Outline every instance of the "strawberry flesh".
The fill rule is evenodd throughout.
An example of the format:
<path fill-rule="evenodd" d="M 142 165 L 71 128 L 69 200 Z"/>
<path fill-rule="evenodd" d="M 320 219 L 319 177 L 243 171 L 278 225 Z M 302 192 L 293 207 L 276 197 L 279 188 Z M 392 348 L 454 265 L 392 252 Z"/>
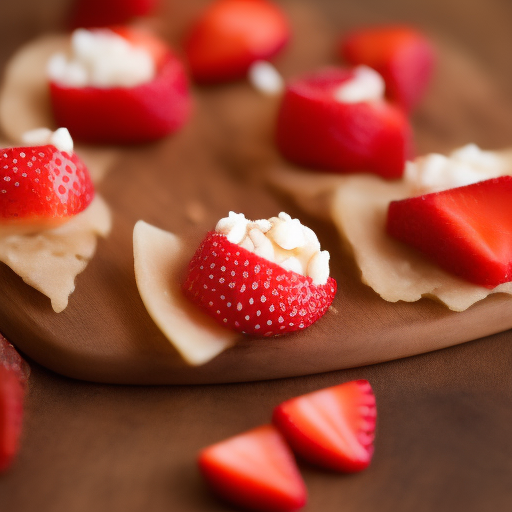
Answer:
<path fill-rule="evenodd" d="M 374 69 L 381 74 L 385 81 L 388 98 L 396 102 L 407 111 L 412 110 L 422 98 L 431 78 L 435 62 L 435 54 L 432 46 L 428 39 L 415 29 L 405 26 L 379 26 L 352 32 L 342 40 L 340 46 L 340 53 L 345 60 L 353 65 L 366 65 Z"/>
<path fill-rule="evenodd" d="M 289 512 L 297 510 L 306 504 L 307 492 L 291 452 L 281 434 L 271 425 L 265 425 L 206 448 L 200 453 L 198 462 L 202 474 L 214 492 L 231 503 L 249 510 L 267 512 Z"/>
<path fill-rule="evenodd" d="M 185 42 L 185 49 L 191 73 L 195 80 L 202 83 L 214 83 L 244 78 L 251 64 L 258 60 L 271 58 L 285 46 L 290 36 L 290 32 L 287 19 L 277 6 L 265 0 L 217 0 L 206 8 L 202 16 L 193 27 Z"/>
<path fill-rule="evenodd" d="M 466 186 L 392 202 L 389 207 L 387 218 L 387 232 L 393 237 L 419 250 L 444 269 L 471 282 L 490 288 L 512 280 L 512 176 L 504 176 Z"/>
<path fill-rule="evenodd" d="M 376 419 L 376 407 L 375 398 L 370 384 L 365 380 L 357 380 L 321 390 L 291 399 L 276 407 L 273 414 L 273 422 L 283 435 L 295 453 L 309 462 L 331 470 L 347 472 L 357 472 L 363 470 L 370 464 L 373 453 L 373 443 Z"/>
<path fill-rule="evenodd" d="M 339 173 L 356 172 L 371 172 L 389 179 L 402 177 L 406 158 L 410 156 L 412 144 L 412 132 L 408 120 L 400 109 L 383 100 L 365 101 L 354 103 L 342 103 L 335 98 L 335 92 L 341 85 L 354 78 L 354 71 L 340 68 L 327 68 L 291 83 L 287 88 L 280 107 L 277 124 L 276 137 L 277 146 L 283 155 L 292 162 L 300 165 Z"/>
<path fill-rule="evenodd" d="M 44 146 L 9 148 L 0 150 L 0 222 L 4 225 L 24 225 L 50 226 L 61 223 L 84 210 L 94 198 L 94 187 L 86 167 L 77 155 L 59 151 L 53 144 Z"/>
<path fill-rule="evenodd" d="M 190 262 L 186 279 L 182 287 L 184 294 L 193 302 L 222 325 L 243 333 L 254 335 L 274 336 L 306 328 L 323 316 L 332 302 L 336 291 L 336 281 L 330 277 L 325 285 L 314 285 L 311 278 L 285 269 L 274 263 L 228 241 L 225 235 L 210 232 L 201 244 Z"/>

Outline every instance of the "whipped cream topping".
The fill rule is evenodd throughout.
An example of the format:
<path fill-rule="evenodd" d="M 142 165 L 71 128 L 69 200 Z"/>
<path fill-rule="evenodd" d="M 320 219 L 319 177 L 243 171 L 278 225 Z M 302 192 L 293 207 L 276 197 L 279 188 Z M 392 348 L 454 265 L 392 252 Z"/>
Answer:
<path fill-rule="evenodd" d="M 107 29 L 90 31 L 83 29 L 78 29 L 71 35 L 71 48 L 69 54 L 59 53 L 52 56 L 47 65 L 47 72 L 49 79 L 62 85 L 70 87 L 85 87 L 90 86 L 100 88 L 123 87 L 133 87 L 152 80 L 156 73 L 156 67 L 153 59 L 149 52 L 142 48 L 133 45 L 124 38 Z"/>
<path fill-rule="evenodd" d="M 328 251 L 322 251 L 316 234 L 309 228 L 301 224 L 298 219 L 293 219 L 287 214 L 282 212 L 276 217 L 252 221 L 245 218 L 244 214 L 229 212 L 229 216 L 220 220 L 217 224 L 215 231 L 225 235 L 230 242 L 237 244 L 250 251 L 289 270 L 311 278 L 314 284 L 322 285 L 327 282 L 329 275 L 329 262 L 330 256 Z"/>
<path fill-rule="evenodd" d="M 275 67 L 271 63 L 261 60 L 253 63 L 249 69 L 248 74 L 248 78 L 252 86 L 257 90 L 265 95 L 274 96 L 281 94 L 284 89 L 284 81 L 282 77 Z"/>
<path fill-rule="evenodd" d="M 334 96 L 336 100 L 342 103 L 355 103 L 369 101 L 374 101 L 383 99 L 385 90 L 385 82 L 379 73 L 366 66 L 362 65 L 354 68 L 354 78 L 345 82 L 335 91 Z"/>
<path fill-rule="evenodd" d="M 60 128 L 55 131 L 53 131 L 47 128 L 39 128 L 25 132 L 22 136 L 22 142 L 29 146 L 50 145 L 54 145 L 59 151 L 71 154 L 73 152 L 74 146 L 73 140 L 69 132 L 66 128 Z"/>
<path fill-rule="evenodd" d="M 413 162 L 407 162 L 404 175 L 404 179 L 409 183 L 417 194 L 424 194 L 463 186 L 512 173 L 512 167 L 508 161 L 495 152 L 481 150 L 476 144 L 469 144 L 454 151 L 448 156 L 433 153 L 417 159 Z"/>

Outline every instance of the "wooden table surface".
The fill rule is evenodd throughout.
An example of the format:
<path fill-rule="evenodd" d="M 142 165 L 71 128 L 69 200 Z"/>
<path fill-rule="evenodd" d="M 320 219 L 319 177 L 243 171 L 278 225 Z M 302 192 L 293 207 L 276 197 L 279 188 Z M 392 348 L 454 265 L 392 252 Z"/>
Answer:
<path fill-rule="evenodd" d="M 21 452 L 12 469 L 0 477 L 0 509 L 13 512 L 160 511 L 227 511 L 233 509 L 217 501 L 204 489 L 195 466 L 195 454 L 203 446 L 269 421 L 271 408 L 286 398 L 361 377 L 370 380 L 377 398 L 378 420 L 375 456 L 371 467 L 362 474 L 349 476 L 328 473 L 300 464 L 311 496 L 305 512 L 511 511 L 512 507 L 512 435 L 512 332 L 508 331 L 444 350 L 372 366 L 297 378 L 252 383 L 200 386 L 164 386 L 144 387 L 91 384 L 62 377 L 32 363 Z M 503 119 L 503 112 L 512 112 L 512 66 L 509 59 L 512 46 L 512 4 L 498 0 L 423 0 L 415 3 L 404 0 L 348 0 L 344 3 L 311 1 L 308 6 L 326 19 L 333 32 L 377 21 L 403 21 L 415 23 L 456 51 L 471 83 L 461 83 L 460 95 L 447 97 L 445 104 L 430 95 L 414 117 L 419 152 L 444 150 L 473 141 L 491 149 L 512 145 L 512 124 Z M 58 26 L 68 0 L 2 0 L 0 7 L 0 60 L 1 66 L 20 44 Z M 202 2 L 188 2 L 186 7 L 175 1 L 163 6 L 169 17 L 169 38 L 177 38 Z M 465 92 L 470 87 L 478 106 L 474 109 Z M 297 2 L 289 1 L 284 8 L 296 8 Z"/>

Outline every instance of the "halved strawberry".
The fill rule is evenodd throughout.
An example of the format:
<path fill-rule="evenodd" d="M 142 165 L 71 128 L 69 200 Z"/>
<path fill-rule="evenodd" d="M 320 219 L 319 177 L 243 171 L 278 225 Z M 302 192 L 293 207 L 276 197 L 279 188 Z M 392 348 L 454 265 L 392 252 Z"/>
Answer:
<path fill-rule="evenodd" d="M 223 498 L 234 504 L 250 510 L 270 512 L 292 512 L 304 506 L 307 500 L 307 490 L 295 463 L 294 457 L 280 433 L 271 425 L 265 425 L 206 448 L 200 453 L 198 462 L 201 472 L 213 490 Z"/>
<path fill-rule="evenodd" d="M 133 18 L 146 15 L 155 10 L 159 0 L 76 0 L 72 8 L 69 25 L 71 29 L 82 28 L 95 28 L 127 23 Z"/>
<path fill-rule="evenodd" d="M 342 38 L 340 45 L 340 53 L 350 64 L 357 65 L 364 64 L 378 71 L 385 80 L 387 96 L 408 111 L 415 107 L 423 96 L 431 77 L 435 61 L 435 55 L 433 47 L 427 38 L 417 30 L 407 26 L 391 26 L 380 26 L 357 30 Z"/>
<path fill-rule="evenodd" d="M 327 68 L 292 82 L 287 88 L 283 98 L 278 115 L 276 135 L 277 146 L 283 155 L 292 162 L 305 166 L 330 171 L 343 173 L 352 172 L 371 172 L 386 178 L 398 178 L 402 176 L 406 159 L 410 155 L 412 143 L 412 132 L 408 120 L 401 110 L 382 99 L 375 99 L 352 102 L 341 101 L 337 96 L 339 89 L 358 78 L 355 70 L 336 68 Z"/>
<path fill-rule="evenodd" d="M 130 28 L 116 28 L 112 30 L 132 44 L 148 51 L 154 60 L 157 68 L 156 76 L 151 80 L 132 87 L 76 87 L 63 85 L 54 80 L 50 82 L 50 94 L 54 117 L 58 125 L 67 127 L 74 139 L 94 143 L 133 143 L 151 141 L 175 132 L 186 122 L 190 114 L 192 105 L 188 87 L 188 80 L 182 63 L 162 41 L 146 33 Z"/>
<path fill-rule="evenodd" d="M 392 202 L 389 207 L 387 218 L 387 232 L 395 238 L 421 251 L 444 269 L 469 281 L 491 288 L 505 282 L 512 281 L 512 176 L 504 176 L 466 186 Z"/>
<path fill-rule="evenodd" d="M 357 380 L 290 399 L 276 407 L 273 414 L 273 422 L 284 436 L 294 452 L 311 463 L 333 470 L 348 472 L 356 472 L 365 469 L 370 463 L 373 453 L 373 443 L 376 418 L 376 407 L 375 398 L 370 384 L 365 380 Z"/>
<path fill-rule="evenodd" d="M 282 11 L 275 5 L 265 0 L 217 0 L 208 6 L 201 17 L 192 28 L 185 42 L 185 50 L 192 75 L 197 82 L 212 83 L 244 78 L 251 64 L 260 59 L 268 60 L 285 46 L 290 36 L 288 21 Z"/>
<path fill-rule="evenodd" d="M 336 281 L 329 276 L 326 284 L 316 286 L 311 279 L 295 272 L 286 270 L 281 266 L 229 241 L 224 234 L 210 232 L 197 250 L 189 265 L 186 279 L 182 286 L 183 292 L 189 299 L 224 326 L 248 334 L 270 336 L 283 334 L 308 327 L 322 316 L 333 301 L 336 290 Z"/>
<path fill-rule="evenodd" d="M 53 145 L 9 148 L 0 150 L 0 224 L 5 227 L 10 226 L 37 228 L 52 227 L 64 222 L 85 209 L 94 198 L 94 188 L 86 166 L 76 154 L 60 151 Z"/>

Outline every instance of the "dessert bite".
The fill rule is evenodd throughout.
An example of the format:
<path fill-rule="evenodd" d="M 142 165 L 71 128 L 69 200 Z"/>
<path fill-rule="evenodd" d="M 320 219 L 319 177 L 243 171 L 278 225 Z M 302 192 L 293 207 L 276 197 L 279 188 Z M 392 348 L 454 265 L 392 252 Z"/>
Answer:
<path fill-rule="evenodd" d="M 57 124 L 67 127 L 75 139 L 90 143 L 134 143 L 154 140 L 177 131 L 188 119 L 191 108 L 191 100 L 188 89 L 188 81 L 182 64 L 167 46 L 155 37 L 132 28 L 88 30 L 78 29 L 72 35 L 68 53 L 59 52 L 53 55 L 47 65 L 52 110 Z"/>
<path fill-rule="evenodd" d="M 377 71 L 383 78 L 386 84 L 386 94 L 389 99 L 395 102 L 407 111 L 412 110 L 422 98 L 431 78 L 435 62 L 435 55 L 433 47 L 427 38 L 417 30 L 406 26 L 389 26 L 379 26 L 356 30 L 341 39 L 339 50 L 340 54 L 351 65 L 366 65 Z"/>
<path fill-rule="evenodd" d="M 217 0 L 207 7 L 191 29 L 184 43 L 185 50 L 190 70 L 194 80 L 200 83 L 216 83 L 244 78 L 251 64 L 257 61 L 270 59 L 285 46 L 290 36 L 290 31 L 287 19 L 278 6 L 266 0 Z"/>
<path fill-rule="evenodd" d="M 363 66 L 353 69 L 327 68 L 294 81 L 287 86 L 279 110 L 276 133 L 276 145 L 284 157 L 297 165 L 339 173 L 370 172 L 388 179 L 396 179 L 402 176 L 405 162 L 411 151 L 412 133 L 408 120 L 401 110 L 384 99 L 384 83 L 379 74 L 369 68 Z"/>
<path fill-rule="evenodd" d="M 110 230 L 110 214 L 102 199 L 96 195 L 87 168 L 73 150 L 73 142 L 66 129 L 54 133 L 43 129 L 27 134 L 27 139 L 38 145 L 32 146 L 0 149 L 0 261 L 6 264 L 28 284 L 49 297 L 56 312 L 62 311 L 68 305 L 68 297 L 75 287 L 74 282 L 76 275 L 84 269 L 96 250 L 96 235 L 106 236 Z"/>
<path fill-rule="evenodd" d="M 219 220 L 215 230 L 206 236 L 188 266 L 187 275 L 182 287 L 184 294 L 196 305 L 222 325 L 245 334 L 271 336 L 287 333 L 306 328 L 323 316 L 333 301 L 336 290 L 336 282 L 329 275 L 329 252 L 320 250 L 320 244 L 314 232 L 283 212 L 268 220 L 249 221 L 244 215 L 230 212 L 229 217 Z"/>

